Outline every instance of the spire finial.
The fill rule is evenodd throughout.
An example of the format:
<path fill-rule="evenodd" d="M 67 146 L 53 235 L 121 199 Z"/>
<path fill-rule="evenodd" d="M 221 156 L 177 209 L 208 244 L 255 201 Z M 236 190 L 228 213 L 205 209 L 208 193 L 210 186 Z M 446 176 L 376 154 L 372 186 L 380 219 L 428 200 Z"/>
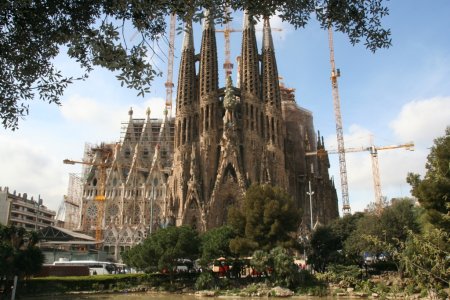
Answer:
<path fill-rule="evenodd" d="M 203 30 L 209 29 L 213 29 L 214 31 L 214 22 L 213 15 L 210 10 L 211 9 L 205 9 L 204 14 L 203 26 Z"/>
<path fill-rule="evenodd" d="M 250 15 L 249 14 L 247 10 L 244 10 L 244 23 L 243 27 L 244 30 L 248 28 L 254 30 L 254 26 L 253 17 Z"/>
<path fill-rule="evenodd" d="M 274 49 L 273 41 L 271 32 L 270 21 L 268 16 L 267 16 L 265 17 L 264 17 L 263 36 L 263 49 Z"/>
<path fill-rule="evenodd" d="M 148 117 L 149 119 L 151 112 L 151 110 L 149 106 L 146 110 L 147 119 Z"/>
<path fill-rule="evenodd" d="M 318 129 L 317 134 L 317 145 L 318 143 L 317 147 L 320 148 L 321 148 L 322 145 L 321 144 L 320 132 Z"/>
<path fill-rule="evenodd" d="M 191 49 L 195 48 L 194 47 L 193 37 L 192 22 L 193 21 L 189 20 L 185 22 L 184 36 L 182 50 Z"/>

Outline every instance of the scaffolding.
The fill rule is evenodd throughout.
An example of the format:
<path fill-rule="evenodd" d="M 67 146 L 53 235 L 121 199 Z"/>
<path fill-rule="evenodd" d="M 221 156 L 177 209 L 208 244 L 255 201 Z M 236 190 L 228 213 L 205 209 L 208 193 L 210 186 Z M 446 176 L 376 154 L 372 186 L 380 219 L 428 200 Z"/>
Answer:
<path fill-rule="evenodd" d="M 165 124 L 163 119 L 152 118 L 149 122 L 151 127 L 150 136 L 142 136 L 143 130 L 146 120 L 144 119 L 132 119 L 131 122 L 125 122 L 121 123 L 121 137 L 120 139 L 122 144 L 128 140 L 139 142 L 143 146 L 148 147 L 150 156 L 152 157 L 156 148 L 160 146 L 161 154 L 161 158 L 166 161 L 163 164 L 165 168 L 172 164 L 175 138 L 175 118 L 169 118 L 168 123 L 169 127 L 168 129 L 164 128 Z M 127 129 L 132 125 L 132 129 L 131 132 Z"/>
<path fill-rule="evenodd" d="M 69 181 L 67 195 L 65 195 L 63 201 L 59 207 L 58 212 L 57 219 L 63 222 L 63 227 L 70 230 L 75 230 L 80 227 L 81 205 L 82 201 L 83 185 L 83 181 L 80 174 L 73 173 L 69 173 Z"/>

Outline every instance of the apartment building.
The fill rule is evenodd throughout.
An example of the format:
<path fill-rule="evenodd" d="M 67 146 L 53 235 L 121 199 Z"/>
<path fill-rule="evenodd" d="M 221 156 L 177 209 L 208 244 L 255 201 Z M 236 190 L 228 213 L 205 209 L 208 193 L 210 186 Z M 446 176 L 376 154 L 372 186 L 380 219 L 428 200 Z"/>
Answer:
<path fill-rule="evenodd" d="M 21 193 L 16 194 L 16 191 L 10 194 L 8 187 L 0 188 L 0 224 L 5 225 L 13 225 L 17 227 L 23 227 L 28 230 L 39 230 L 46 227 L 55 225 L 55 218 L 56 212 L 48 209 L 43 203 L 42 199 L 39 196 L 37 201 L 32 198 L 34 197 L 28 198 L 27 193 L 19 194 Z"/>

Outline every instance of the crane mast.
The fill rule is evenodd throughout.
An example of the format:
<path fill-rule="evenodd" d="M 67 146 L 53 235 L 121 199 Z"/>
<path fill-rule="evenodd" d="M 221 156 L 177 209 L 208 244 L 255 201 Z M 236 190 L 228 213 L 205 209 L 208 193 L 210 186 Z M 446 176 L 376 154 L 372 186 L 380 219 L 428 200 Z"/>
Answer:
<path fill-rule="evenodd" d="M 235 29 L 231 27 L 231 20 L 228 20 L 225 24 L 224 29 L 217 29 L 214 31 L 219 32 L 223 32 L 224 36 L 225 46 L 224 50 L 225 54 L 224 65 L 223 63 L 223 68 L 225 72 L 225 78 L 228 78 L 228 76 L 231 76 L 233 69 L 234 65 L 231 61 L 231 57 L 230 42 L 231 33 L 238 32 L 242 32 L 242 29 Z M 282 29 L 278 28 L 271 28 L 272 31 L 282 31 Z M 228 15 L 229 9 L 229 7 L 226 7 L 226 12 Z"/>
<path fill-rule="evenodd" d="M 172 115 L 172 104 L 173 86 L 174 88 L 173 79 L 173 75 L 174 53 L 174 45 L 175 35 L 176 15 L 172 14 L 170 18 L 169 39 L 169 44 L 168 63 L 167 80 L 165 84 L 166 90 L 166 101 L 165 105 L 169 113 L 169 117 L 173 116 Z"/>
<path fill-rule="evenodd" d="M 375 146 L 373 142 L 373 137 L 371 137 L 371 146 L 367 147 L 345 148 L 344 151 L 345 153 L 354 152 L 358 152 L 369 151 L 371 156 L 372 166 L 372 171 L 374 187 L 375 197 L 375 208 L 377 213 L 380 213 L 383 208 L 383 200 L 382 196 L 380 174 L 378 160 L 378 151 L 383 150 L 388 150 L 402 148 L 412 151 L 414 150 L 414 143 L 412 142 L 407 143 L 403 144 L 383 146 Z M 305 156 L 310 156 L 315 155 L 320 156 L 324 156 L 328 154 L 340 154 L 339 150 L 332 149 L 330 150 L 319 149 L 319 150 L 311 152 L 307 152 Z"/>
<path fill-rule="evenodd" d="M 375 197 L 375 204 L 377 213 L 380 213 L 383 208 L 383 198 L 381 190 L 381 183 L 379 170 L 378 159 L 378 150 L 387 150 L 401 148 L 406 148 L 406 150 L 412 151 L 415 143 L 410 142 L 410 143 L 395 145 L 376 147 L 373 142 L 373 137 L 371 137 L 371 146 L 365 149 L 370 151 L 372 163 L 373 181 L 374 185 Z"/>
<path fill-rule="evenodd" d="M 231 76 L 233 65 L 230 58 L 231 57 L 230 44 L 230 34 L 232 30 L 230 22 L 230 20 L 228 20 L 225 25 L 224 35 L 225 41 L 225 61 L 223 66 L 225 70 L 225 78 L 228 78 L 228 76 Z M 228 14 L 229 9 L 230 8 L 226 7 L 226 11 Z"/>
<path fill-rule="evenodd" d="M 102 231 L 103 223 L 104 209 L 106 197 L 105 198 L 106 176 L 106 169 L 111 166 L 108 160 L 112 154 L 112 150 L 102 145 L 99 147 L 91 149 L 100 155 L 100 162 L 77 161 L 73 160 L 65 159 L 63 161 L 64 164 L 72 164 L 70 165 L 79 164 L 88 165 L 93 166 L 97 168 L 98 184 L 98 188 L 97 193 L 94 199 L 97 204 L 97 211 L 95 231 L 95 238 L 97 242 L 102 241 Z"/>
<path fill-rule="evenodd" d="M 328 27 L 328 34 L 330 53 L 331 74 L 332 90 L 335 117 L 339 159 L 340 175 L 342 195 L 343 207 L 343 214 L 346 215 L 351 213 L 349 200 L 348 189 L 347 173 L 345 155 L 345 151 L 342 121 L 338 88 L 338 82 L 337 78 L 340 76 L 340 72 L 335 67 L 334 53 L 333 38 L 333 32 L 331 24 Z"/>

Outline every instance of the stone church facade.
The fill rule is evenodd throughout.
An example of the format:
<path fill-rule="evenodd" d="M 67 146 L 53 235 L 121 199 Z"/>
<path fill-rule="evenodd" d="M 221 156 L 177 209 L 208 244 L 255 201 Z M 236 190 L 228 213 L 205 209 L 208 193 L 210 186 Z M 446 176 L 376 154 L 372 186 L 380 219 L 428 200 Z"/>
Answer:
<path fill-rule="evenodd" d="M 161 217 L 164 206 L 164 201 L 173 158 L 173 146 L 174 124 L 165 111 L 165 116 L 163 120 L 150 118 L 149 109 L 145 119 L 134 118 L 132 109 L 130 109 L 128 122 L 124 123 L 121 141 L 117 143 L 103 144 L 91 147 L 83 161 L 88 162 L 83 175 L 84 179 L 80 213 L 81 217 L 80 227 L 75 229 L 94 236 L 100 230 L 103 247 L 111 259 L 117 260 L 121 252 L 137 244 L 157 229 L 167 225 Z M 104 200 L 100 200 L 96 196 L 105 194 Z"/>
<path fill-rule="evenodd" d="M 296 204 L 303 212 L 302 222 L 298 228 L 310 228 L 311 222 L 325 224 L 339 216 L 337 197 L 333 180 L 328 176 L 329 163 L 327 155 L 313 155 L 309 153 L 324 149 L 323 139 L 315 133 L 312 113 L 296 104 L 295 91 L 280 84 L 269 20 L 264 20 L 262 50 L 258 50 L 253 22 L 246 16 L 244 22 L 238 79 L 234 86 L 231 78 L 227 78 L 225 86 L 219 87 L 217 50 L 214 23 L 206 16 L 202 29 L 202 40 L 199 54 L 195 52 L 192 25 L 187 22 L 181 53 L 176 102 L 176 118 L 169 118 L 166 112 L 163 120 L 150 119 L 150 111 L 145 119 L 135 119 L 131 109 L 120 142 L 92 148 L 85 173 L 81 206 L 81 224 L 79 230 L 94 235 L 100 224 L 105 249 L 113 259 L 118 259 L 120 252 L 138 243 L 153 231 L 164 226 L 189 224 L 201 232 L 225 224 L 229 206 L 240 202 L 247 188 L 253 184 L 272 184 L 285 189 L 293 198 Z M 309 183 L 315 195 L 309 199 Z M 97 195 L 105 195 L 104 201 L 98 201 Z"/>
<path fill-rule="evenodd" d="M 311 113 L 296 106 L 294 91 L 280 85 L 274 46 L 268 18 L 264 20 L 262 51 L 258 52 L 253 21 L 245 15 L 238 81 L 235 87 L 229 77 L 225 87 L 219 87 L 217 51 L 214 23 L 207 15 L 203 23 L 200 53 L 196 54 L 193 41 L 192 24 L 186 24 L 180 64 L 178 82 L 173 169 L 168 184 L 164 217 L 177 225 L 188 224 L 202 231 L 225 224 L 228 207 L 240 201 L 248 187 L 253 184 L 270 184 L 279 186 L 288 191 L 304 213 L 304 227 L 310 227 L 310 199 L 306 197 L 310 181 L 315 195 L 312 200 L 313 214 L 313 223 L 326 223 L 339 216 L 335 186 L 328 173 L 329 163 L 327 156 L 305 155 L 324 147 L 323 140 L 315 135 Z"/>

